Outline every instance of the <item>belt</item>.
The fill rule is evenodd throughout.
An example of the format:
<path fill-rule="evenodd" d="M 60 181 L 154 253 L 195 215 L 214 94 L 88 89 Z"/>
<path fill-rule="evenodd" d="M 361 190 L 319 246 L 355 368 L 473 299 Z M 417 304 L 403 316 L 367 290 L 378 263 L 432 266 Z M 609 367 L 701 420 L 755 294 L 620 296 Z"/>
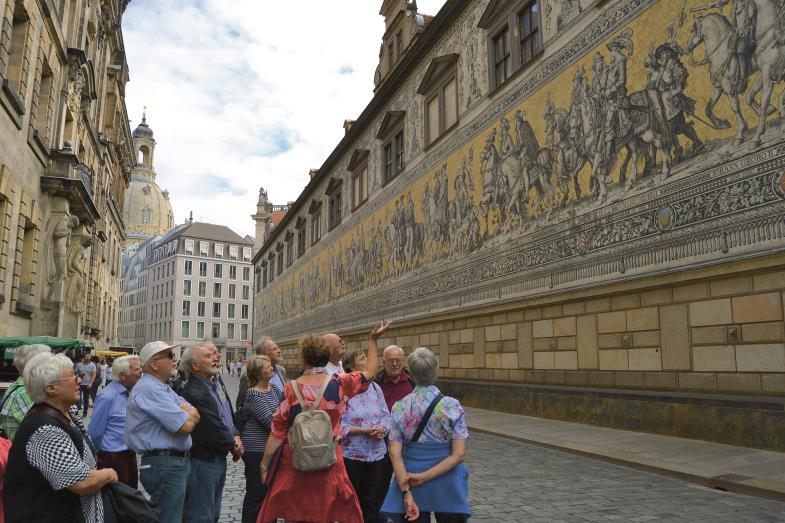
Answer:
<path fill-rule="evenodd" d="M 135 452 L 129 449 L 130 450 L 114 451 L 110 451 L 98 450 L 97 453 L 100 454 L 121 455 L 128 455 L 135 456 L 136 454 Z"/>
<path fill-rule="evenodd" d="M 171 449 L 152 449 L 154 450 L 145 451 L 142 455 L 142 457 L 162 456 L 179 457 L 187 458 L 189 455 L 189 451 L 182 451 Z"/>

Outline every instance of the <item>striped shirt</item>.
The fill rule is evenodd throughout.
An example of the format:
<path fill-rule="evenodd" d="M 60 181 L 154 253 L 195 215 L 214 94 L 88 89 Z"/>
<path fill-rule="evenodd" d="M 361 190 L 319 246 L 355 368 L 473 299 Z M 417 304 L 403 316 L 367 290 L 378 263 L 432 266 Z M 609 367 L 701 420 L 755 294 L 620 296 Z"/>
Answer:
<path fill-rule="evenodd" d="M 243 408 L 245 423 L 241 436 L 245 452 L 264 452 L 270 431 L 272 419 L 283 399 L 282 393 L 275 387 L 271 387 L 268 391 L 260 392 L 251 388 L 247 391 Z"/>

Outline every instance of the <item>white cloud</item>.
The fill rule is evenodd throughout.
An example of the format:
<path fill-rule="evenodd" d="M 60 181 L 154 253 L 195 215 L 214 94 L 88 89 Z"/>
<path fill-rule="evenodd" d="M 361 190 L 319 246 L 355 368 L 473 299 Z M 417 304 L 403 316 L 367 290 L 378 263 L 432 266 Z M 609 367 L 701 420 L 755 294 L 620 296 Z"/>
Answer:
<path fill-rule="evenodd" d="M 191 210 L 197 220 L 225 224 L 240 234 L 252 234 L 255 205 L 259 187 L 264 185 L 275 204 L 295 200 L 308 181 L 308 171 L 321 165 L 343 136 L 342 121 L 357 118 L 372 97 L 373 81 L 384 25 L 379 12 L 381 0 L 351 0 L 338 3 L 315 0 L 135 0 L 130 3 L 122 24 L 131 77 L 126 94 L 132 129 L 140 122 L 142 107 L 148 105 L 148 120 L 157 141 L 155 163 L 159 184 L 170 191 L 176 222 L 181 223 Z M 435 15 L 445 0 L 419 0 L 419 12 Z"/>

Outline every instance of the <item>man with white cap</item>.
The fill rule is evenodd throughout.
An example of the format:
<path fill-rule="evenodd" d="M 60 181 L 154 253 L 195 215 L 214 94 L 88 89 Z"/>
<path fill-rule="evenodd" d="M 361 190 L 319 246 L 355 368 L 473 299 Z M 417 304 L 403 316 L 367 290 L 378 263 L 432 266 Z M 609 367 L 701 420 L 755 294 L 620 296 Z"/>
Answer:
<path fill-rule="evenodd" d="M 167 384 L 175 368 L 175 355 L 171 346 L 161 340 L 147 343 L 142 349 L 140 355 L 141 364 L 144 374 L 131 391 L 128 401 L 125 438 L 128 447 L 141 455 L 140 478 L 142 484 L 161 511 L 161 523 L 180 523 L 182 518 L 190 466 L 188 457 L 192 442 L 190 435 L 200 418 L 198 411 L 170 388 Z"/>

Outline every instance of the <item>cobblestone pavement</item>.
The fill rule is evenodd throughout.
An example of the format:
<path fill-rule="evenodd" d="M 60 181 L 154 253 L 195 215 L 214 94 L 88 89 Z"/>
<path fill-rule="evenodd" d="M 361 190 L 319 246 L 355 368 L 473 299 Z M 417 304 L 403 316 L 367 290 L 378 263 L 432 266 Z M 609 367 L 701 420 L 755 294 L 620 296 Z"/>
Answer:
<path fill-rule="evenodd" d="M 677 480 L 562 452 L 477 433 L 468 444 L 466 463 L 470 473 L 470 499 L 474 513 L 473 522 L 572 522 L 628 521 L 751 522 L 785 522 L 785 503 L 713 490 Z M 240 521 L 244 482 L 242 463 L 230 463 L 220 522 Z M 227 388 L 236 390 L 237 378 L 227 378 Z"/>

